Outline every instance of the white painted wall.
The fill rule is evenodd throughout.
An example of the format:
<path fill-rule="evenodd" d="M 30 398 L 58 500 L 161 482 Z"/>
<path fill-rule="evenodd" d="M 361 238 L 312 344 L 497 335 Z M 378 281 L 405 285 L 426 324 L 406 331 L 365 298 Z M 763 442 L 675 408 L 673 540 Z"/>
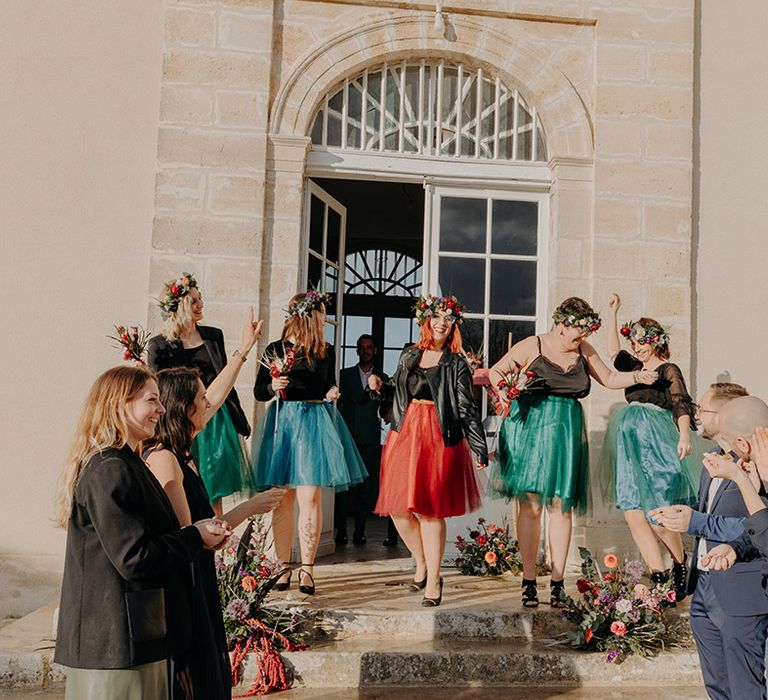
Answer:
<path fill-rule="evenodd" d="M 105 338 L 113 322 L 146 324 L 146 318 L 163 37 L 163 3 L 157 0 L 83 2 L 79 0 L 4 0 L 0 25 L 0 321 L 3 331 L 0 346 L 0 463 L 2 467 L 0 549 L 0 616 L 14 610 L 27 593 L 6 588 L 7 578 L 17 571 L 6 554 L 50 555 L 54 561 L 27 560 L 30 568 L 58 563 L 63 552 L 64 534 L 50 524 L 55 484 L 82 400 L 95 376 L 121 359 Z"/>
<path fill-rule="evenodd" d="M 701 1 L 700 105 L 700 220 L 697 271 L 696 337 L 697 375 L 699 394 L 713 381 L 730 380 L 745 384 L 752 393 L 768 399 L 768 373 L 765 368 L 765 349 L 768 343 L 765 305 L 768 300 L 768 200 L 765 174 L 768 161 L 768 73 L 764 70 L 768 57 L 765 29 L 768 24 L 768 5 L 762 0 L 744 0 L 734 3 Z"/>

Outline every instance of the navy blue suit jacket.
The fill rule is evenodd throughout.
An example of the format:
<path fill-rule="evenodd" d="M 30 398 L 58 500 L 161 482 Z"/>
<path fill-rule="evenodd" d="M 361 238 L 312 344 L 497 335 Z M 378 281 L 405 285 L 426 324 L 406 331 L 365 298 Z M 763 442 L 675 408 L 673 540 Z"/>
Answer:
<path fill-rule="evenodd" d="M 766 592 L 766 561 L 752 543 L 746 531 L 738 538 L 730 542 L 738 556 L 737 563 L 725 572 L 711 572 L 710 577 L 712 588 L 725 614 L 738 617 L 768 614 L 768 596 Z M 714 495 L 712 507 L 708 510 L 712 515 L 739 518 L 746 518 L 749 514 L 738 486 L 730 480 L 724 480 Z M 692 509 L 707 512 L 707 500 L 711 479 L 708 471 L 704 469 L 701 475 L 698 501 Z M 696 537 L 693 550 L 688 585 L 688 592 L 693 594 L 698 580 L 697 555 L 700 538 Z M 717 541 L 706 539 L 708 549 L 722 543 Z"/>

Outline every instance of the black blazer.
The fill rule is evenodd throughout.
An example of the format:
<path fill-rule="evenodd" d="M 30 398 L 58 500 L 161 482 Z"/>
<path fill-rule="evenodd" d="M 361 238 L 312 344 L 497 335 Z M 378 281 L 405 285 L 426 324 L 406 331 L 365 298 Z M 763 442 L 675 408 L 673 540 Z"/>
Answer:
<path fill-rule="evenodd" d="M 360 377 L 359 365 L 340 370 L 339 390 L 341 395 L 337 404 L 338 409 L 345 421 L 356 444 L 367 445 L 381 445 L 381 421 L 378 415 L 379 402 L 372 398 L 368 389 L 363 387 Z M 383 381 L 388 381 L 388 375 L 380 374 Z"/>
<path fill-rule="evenodd" d="M 712 572 L 709 579 L 716 597 L 726 615 L 738 617 L 768 614 L 768 597 L 766 593 L 766 562 L 745 531 L 740 537 L 729 543 L 737 553 L 737 562 L 728 570 L 721 572 Z M 723 480 L 713 497 L 712 507 L 708 510 L 711 515 L 737 518 L 746 518 L 749 514 L 738 486 L 733 481 Z M 707 470 L 703 468 L 700 480 L 699 501 L 691 507 L 695 510 L 706 512 L 708 492 L 712 480 Z M 699 571 L 696 565 L 700 537 L 696 537 L 693 547 L 688 584 L 688 593 L 694 593 L 698 581 Z M 713 540 L 707 540 L 708 549 L 721 543 Z"/>
<path fill-rule="evenodd" d="M 482 464 L 487 464 L 488 456 L 486 436 L 477 407 L 472 394 L 472 385 L 467 362 L 462 356 L 445 349 L 438 363 L 439 371 L 435 374 L 427 375 L 432 393 L 441 433 L 445 446 L 454 446 L 466 437 L 471 449 Z M 393 400 L 391 428 L 399 433 L 410 401 L 407 385 L 408 376 L 419 361 L 422 352 L 412 345 L 402 351 L 394 377 L 383 384 L 381 395 L 383 401 Z"/>
<path fill-rule="evenodd" d="M 155 335 L 149 341 L 147 351 L 147 357 L 148 366 L 155 372 L 163 369 L 186 366 L 184 354 L 182 352 L 183 346 L 181 340 L 169 341 L 162 335 Z M 216 373 L 220 373 L 228 361 L 225 348 L 223 332 L 217 328 L 198 324 L 197 328 L 207 349 Z M 245 437 L 249 437 L 251 430 L 250 425 L 242 408 L 236 390 L 232 389 L 225 402 L 234 426 L 237 432 Z"/>
<path fill-rule="evenodd" d="M 200 534 L 194 525 L 181 529 L 170 502 L 158 482 L 140 458 L 129 447 L 108 449 L 91 458 L 83 470 L 75 490 L 72 512 L 69 522 L 54 661 L 65 666 L 88 669 L 124 669 L 168 658 L 188 647 L 191 636 L 191 561 L 204 550 Z"/>

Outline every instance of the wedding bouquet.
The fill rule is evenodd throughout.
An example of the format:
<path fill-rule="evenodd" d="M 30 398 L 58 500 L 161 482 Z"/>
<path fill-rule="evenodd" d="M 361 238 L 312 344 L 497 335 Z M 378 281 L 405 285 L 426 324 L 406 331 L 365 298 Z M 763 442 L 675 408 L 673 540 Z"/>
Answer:
<path fill-rule="evenodd" d="M 261 519 L 250 521 L 241 539 L 233 535 L 225 548 L 215 554 L 215 564 L 227 643 L 232 653 L 231 666 L 233 685 L 237 685 L 243 677 L 243 663 L 250 652 L 258 665 L 254 682 L 246 695 L 261 695 L 273 690 L 285 690 L 290 686 L 279 650 L 292 651 L 305 649 L 306 645 L 302 643 L 306 618 L 299 608 L 288 609 L 265 605 L 269 593 L 286 568 L 281 563 L 270 560 L 265 553 L 266 530 L 261 527 Z"/>
<path fill-rule="evenodd" d="M 275 354 L 266 357 L 260 363 L 268 368 L 271 377 L 276 378 L 288 376 L 296 361 L 297 357 L 293 348 L 287 348 L 283 345 L 283 356 Z M 286 393 L 284 389 L 280 391 L 280 398 L 286 400 Z"/>
<path fill-rule="evenodd" d="M 456 537 L 455 544 L 461 556 L 456 559 L 456 566 L 462 574 L 473 576 L 496 576 L 508 571 L 518 574 L 522 571 L 517 542 L 510 538 L 509 526 L 505 523 L 503 528 L 493 524 L 486 524 L 485 518 L 479 518 L 477 530 L 469 530 L 469 541 L 460 536 Z"/>
<path fill-rule="evenodd" d="M 502 378 L 497 384 L 491 397 L 491 401 L 494 409 L 497 414 L 504 418 L 509 414 L 510 406 L 511 402 L 518 399 L 522 392 L 530 389 L 538 385 L 543 381 L 534 371 L 530 370 L 524 371 L 516 364 L 513 369 L 502 374 Z"/>
<path fill-rule="evenodd" d="M 473 372 L 484 367 L 485 358 L 482 346 L 479 350 L 475 351 L 471 348 L 463 350 L 463 356 L 469 367 Z"/>
<path fill-rule="evenodd" d="M 576 625 L 576 629 L 562 634 L 560 642 L 569 644 L 579 650 L 607 652 L 606 663 L 620 663 L 627 655 L 653 656 L 668 648 L 683 645 L 687 637 L 683 624 L 667 613 L 675 600 L 675 593 L 671 582 L 649 586 L 640 581 L 646 567 L 639 561 L 630 561 L 621 566 L 615 554 L 606 554 L 603 563 L 608 571 L 601 573 L 589 550 L 580 546 L 582 577 L 575 582 L 580 597 L 577 601 L 566 595 L 564 599 L 563 616 Z"/>
<path fill-rule="evenodd" d="M 143 357 L 149 340 L 150 334 L 144 330 L 141 326 L 135 325 L 130 327 L 126 327 L 121 325 L 115 325 L 115 335 L 110 335 L 106 337 L 117 342 L 113 346 L 119 349 L 123 349 L 123 359 L 127 361 L 133 360 L 143 365 L 145 364 Z"/>

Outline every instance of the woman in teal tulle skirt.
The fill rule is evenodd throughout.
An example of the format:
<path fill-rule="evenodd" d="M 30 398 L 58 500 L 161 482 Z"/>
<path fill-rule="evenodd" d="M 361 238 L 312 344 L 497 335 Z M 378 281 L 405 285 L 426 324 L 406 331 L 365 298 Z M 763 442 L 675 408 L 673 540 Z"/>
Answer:
<path fill-rule="evenodd" d="M 490 371 L 492 386 L 499 391 L 502 410 L 510 409 L 500 428 L 498 449 L 492 465 L 491 484 L 497 494 L 518 499 L 520 506 L 517 522 L 517 536 L 523 564 L 523 604 L 527 607 L 537 607 L 536 564 L 542 507 L 547 507 L 550 518 L 550 548 L 552 561 L 551 604 L 556 607 L 562 606 L 564 594 L 563 582 L 572 529 L 571 511 L 585 512 L 588 507 L 588 454 L 585 427 L 580 399 L 588 395 L 591 386 L 590 375 L 609 388 L 625 388 L 641 381 L 651 384 L 656 378 L 656 372 L 623 373 L 609 370 L 585 338 L 600 327 L 599 315 L 584 301 L 574 297 L 564 301 L 553 314 L 554 328 L 548 333 L 527 338 L 516 344 Z M 527 374 L 529 386 L 519 393 Z"/>
<path fill-rule="evenodd" d="M 669 579 L 659 542 L 663 543 L 673 561 L 672 573 L 677 600 L 686 597 L 686 558 L 681 535 L 651 523 L 645 514 L 651 509 L 673 504 L 691 505 L 696 501 L 703 453 L 709 446 L 695 434 L 694 406 L 679 367 L 670 362 L 669 336 L 657 321 L 647 317 L 622 325 L 621 334 L 631 342 L 633 354 L 621 350 L 617 315 L 622 300 L 615 293 L 610 303 L 609 332 L 609 350 L 617 369 L 627 371 L 649 369 L 658 372 L 658 380 L 650 386 L 631 386 L 624 391 L 628 404 L 610 417 L 598 470 L 604 498 L 623 511 L 634 540 L 651 572 L 653 581 L 663 582 Z"/>
<path fill-rule="evenodd" d="M 252 448 L 254 483 L 259 490 L 275 486 L 287 487 L 287 494 L 273 514 L 272 526 L 276 555 L 282 562 L 288 562 L 294 534 L 294 502 L 298 502 L 298 529 L 302 563 L 299 573 L 299 591 L 310 595 L 315 593 L 313 567 L 322 526 L 321 494 L 324 487 L 342 491 L 363 481 L 369 475 L 346 425 L 333 403 L 340 395 L 336 382 L 334 349 L 325 340 L 326 307 L 330 300 L 327 294 L 312 291 L 292 297 L 288 309 L 289 315 L 280 340 L 272 343 L 266 348 L 253 392 L 258 401 L 273 401 L 258 424 Z M 275 585 L 276 590 L 286 590 L 290 585 L 290 569 Z"/>

